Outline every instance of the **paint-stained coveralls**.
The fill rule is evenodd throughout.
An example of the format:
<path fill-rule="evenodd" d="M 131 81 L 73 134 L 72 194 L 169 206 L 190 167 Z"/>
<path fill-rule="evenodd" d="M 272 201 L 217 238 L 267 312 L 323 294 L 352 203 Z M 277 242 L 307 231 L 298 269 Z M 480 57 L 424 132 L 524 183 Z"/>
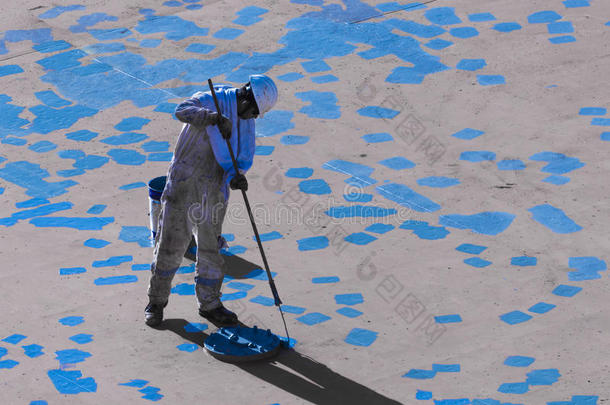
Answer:
<path fill-rule="evenodd" d="M 214 121 L 211 112 L 216 111 L 210 92 L 198 92 L 177 107 L 175 112 L 176 118 L 185 123 L 179 136 L 172 161 L 168 171 L 167 182 L 161 198 L 162 207 L 156 239 L 148 293 L 151 303 L 164 304 L 168 301 L 173 277 L 193 236 L 197 241 L 195 289 L 200 310 L 207 311 L 220 306 L 220 290 L 224 276 L 224 262 L 219 250 L 225 243 L 221 235 L 222 224 L 225 215 L 229 194 L 228 184 L 235 173 L 226 143 Z M 222 115 L 230 119 L 233 126 L 230 141 L 236 156 L 240 173 L 244 173 L 251 167 L 255 148 L 255 130 L 254 119 L 240 119 L 237 114 L 236 95 L 237 89 L 218 85 L 215 89 Z"/>

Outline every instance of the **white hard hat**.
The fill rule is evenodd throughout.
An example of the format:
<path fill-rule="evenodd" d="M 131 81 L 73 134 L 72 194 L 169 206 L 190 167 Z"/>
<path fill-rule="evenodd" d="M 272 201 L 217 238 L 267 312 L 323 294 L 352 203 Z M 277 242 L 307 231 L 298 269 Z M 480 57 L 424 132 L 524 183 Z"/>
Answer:
<path fill-rule="evenodd" d="M 276 86 L 272 79 L 265 75 L 255 74 L 257 75 L 250 75 L 249 79 L 252 92 L 259 110 L 259 116 L 263 117 L 265 113 L 272 109 L 277 101 L 278 95 L 277 87 Z"/>

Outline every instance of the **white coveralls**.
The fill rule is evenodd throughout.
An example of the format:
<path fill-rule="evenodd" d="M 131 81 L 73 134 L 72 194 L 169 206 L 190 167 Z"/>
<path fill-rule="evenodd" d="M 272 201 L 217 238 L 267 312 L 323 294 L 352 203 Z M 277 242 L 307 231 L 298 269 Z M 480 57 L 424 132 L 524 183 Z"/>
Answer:
<path fill-rule="evenodd" d="M 224 261 L 219 251 L 224 242 L 221 232 L 229 195 L 228 183 L 235 174 L 226 143 L 215 125 L 210 125 L 209 111 L 216 111 L 210 93 L 198 92 L 177 107 L 174 115 L 185 124 L 179 136 L 172 161 L 168 171 L 167 182 L 161 198 L 162 205 L 155 245 L 148 292 L 150 302 L 163 305 L 168 301 L 173 277 L 180 265 L 193 235 L 197 243 L 195 288 L 200 310 L 208 311 L 220 306 L 220 290 L 224 276 Z M 231 120 L 233 127 L 231 141 L 241 174 L 251 167 L 254 152 L 254 119 L 242 120 L 237 117 L 236 89 L 221 86 L 215 88 L 223 115 Z"/>

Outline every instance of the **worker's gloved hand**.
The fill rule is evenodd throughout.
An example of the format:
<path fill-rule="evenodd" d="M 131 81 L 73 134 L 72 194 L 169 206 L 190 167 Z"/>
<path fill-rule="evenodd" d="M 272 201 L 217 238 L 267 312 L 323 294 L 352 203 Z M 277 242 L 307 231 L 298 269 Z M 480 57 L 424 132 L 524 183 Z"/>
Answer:
<path fill-rule="evenodd" d="M 231 120 L 224 116 L 220 114 L 216 113 L 217 116 L 215 120 L 215 123 L 218 127 L 223 138 L 228 139 L 231 137 L 232 129 L 232 124 Z"/>
<path fill-rule="evenodd" d="M 239 189 L 245 191 L 247 191 L 248 187 L 248 184 L 245 176 L 241 174 L 238 174 L 230 180 L 230 188 L 234 190 Z"/>

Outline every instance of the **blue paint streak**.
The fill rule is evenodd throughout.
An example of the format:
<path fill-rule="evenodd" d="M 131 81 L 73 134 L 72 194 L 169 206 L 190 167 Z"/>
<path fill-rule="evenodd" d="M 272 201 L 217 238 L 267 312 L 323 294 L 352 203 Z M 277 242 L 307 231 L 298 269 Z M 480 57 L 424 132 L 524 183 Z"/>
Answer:
<path fill-rule="evenodd" d="M 396 228 L 391 224 L 375 223 L 365 228 L 365 231 L 372 232 L 380 234 L 384 234 Z"/>
<path fill-rule="evenodd" d="M 591 122 L 591 125 L 598 126 L 610 126 L 610 119 L 606 118 L 593 118 Z"/>
<path fill-rule="evenodd" d="M 22 146 L 26 144 L 27 142 L 27 140 L 22 138 L 12 137 L 4 137 L 6 138 L 2 139 L 2 144 L 9 144 L 17 146 Z"/>
<path fill-rule="evenodd" d="M 483 246 L 466 243 L 464 243 L 455 248 L 458 252 L 459 251 L 470 254 L 479 254 L 488 248 L 484 246 Z"/>
<path fill-rule="evenodd" d="M 528 309 L 529 312 L 531 312 L 539 314 L 543 314 L 550 311 L 551 310 L 557 306 L 555 305 L 542 302 L 539 302 Z"/>
<path fill-rule="evenodd" d="M 48 90 L 49 91 L 40 91 L 33 94 L 42 102 L 47 105 L 51 107 L 55 107 L 57 108 L 66 106 L 72 104 L 71 102 L 61 98 L 57 94 L 52 91 Z"/>
<path fill-rule="evenodd" d="M 488 266 L 493 263 L 492 262 L 482 259 L 478 257 L 473 257 L 463 260 L 464 263 L 477 268 L 483 268 Z"/>
<path fill-rule="evenodd" d="M 528 21 L 530 24 L 539 23 L 549 23 L 553 22 L 562 18 L 563 17 L 554 11 L 541 11 L 532 14 L 528 16 Z"/>
<path fill-rule="evenodd" d="M 31 41 L 36 44 L 40 44 L 46 42 L 53 41 L 52 33 L 50 28 L 39 28 L 41 29 L 23 30 L 9 30 L 5 32 L 4 40 L 7 42 L 12 42 Z"/>
<path fill-rule="evenodd" d="M 244 30 L 232 28 L 224 27 L 226 28 L 221 28 L 221 29 L 214 33 L 213 37 L 220 39 L 228 40 L 232 40 L 235 39 L 245 32 Z"/>
<path fill-rule="evenodd" d="M 553 44 L 561 44 L 575 42 L 576 40 L 575 36 L 569 35 L 565 35 L 563 36 L 552 37 L 548 40 Z"/>
<path fill-rule="evenodd" d="M 306 251 L 323 249 L 329 246 L 329 241 L 327 237 L 323 236 L 319 236 L 315 237 L 304 238 L 297 241 L 298 245 L 298 249 L 301 251 Z"/>
<path fill-rule="evenodd" d="M 14 205 L 18 208 L 27 208 L 39 206 L 45 204 L 49 204 L 50 202 L 49 200 L 38 198 L 33 198 L 28 200 L 20 202 L 18 202 Z"/>
<path fill-rule="evenodd" d="M 500 319 L 510 325 L 513 325 L 521 323 L 529 320 L 533 317 L 520 311 L 513 311 L 508 313 L 507 313 L 500 316 Z"/>
<path fill-rule="evenodd" d="M 87 15 L 82 16 L 77 20 L 77 24 L 69 27 L 70 31 L 74 33 L 79 33 L 86 32 L 88 27 L 94 26 L 100 22 L 109 21 L 117 21 L 119 17 L 112 16 L 102 12 L 103 13 L 94 13 Z"/>
<path fill-rule="evenodd" d="M 298 111 L 312 118 L 329 119 L 338 119 L 341 115 L 340 108 L 337 104 L 338 100 L 334 93 L 330 92 L 306 91 L 308 92 L 301 92 L 295 93 L 296 97 L 303 101 L 312 103 L 309 105 L 302 108 Z"/>
<path fill-rule="evenodd" d="M 381 207 L 358 205 L 354 205 L 350 206 L 340 206 L 332 207 L 324 213 L 330 217 L 337 218 L 362 217 L 364 218 L 373 217 L 384 217 L 396 214 L 398 212 L 394 209 Z"/>
<path fill-rule="evenodd" d="M 204 323 L 188 323 L 188 324 L 184 326 L 184 330 L 189 333 L 198 333 L 208 329 L 208 325 Z"/>
<path fill-rule="evenodd" d="M 286 177 L 295 178 L 306 178 L 310 177 L 313 173 L 314 169 L 306 167 L 301 167 L 303 168 L 291 168 L 286 171 L 285 175 Z"/>
<path fill-rule="evenodd" d="M 86 268 L 80 267 L 75 267 L 71 268 L 60 268 L 60 275 L 68 275 L 85 273 L 87 271 Z"/>
<path fill-rule="evenodd" d="M 441 176 L 433 176 L 429 177 L 423 178 L 417 180 L 417 185 L 438 188 L 443 188 L 450 187 L 461 183 L 458 179 Z"/>
<path fill-rule="evenodd" d="M 46 373 L 59 393 L 64 394 L 77 394 L 83 392 L 97 392 L 97 385 L 93 377 L 83 378 L 80 370 L 65 370 L 57 369 L 55 370 L 50 370 Z"/>
<path fill-rule="evenodd" d="M 558 381 L 561 375 L 557 369 L 542 369 L 540 370 L 533 370 L 527 374 L 526 382 L 530 385 L 551 385 Z"/>
<path fill-rule="evenodd" d="M 518 159 L 510 160 L 506 159 L 501 161 L 497 162 L 497 166 L 498 170 L 522 170 L 526 167 L 525 163 Z"/>
<path fill-rule="evenodd" d="M 180 351 L 191 352 L 193 352 L 199 349 L 199 347 L 197 344 L 191 343 L 186 343 L 176 346 Z"/>
<path fill-rule="evenodd" d="M 192 43 L 184 50 L 187 52 L 197 53 L 200 54 L 207 54 L 217 47 L 214 45 L 205 44 L 201 43 Z"/>
<path fill-rule="evenodd" d="M 543 172 L 555 174 L 559 175 L 564 174 L 585 166 L 578 158 L 570 157 L 560 153 L 548 152 L 541 152 L 535 154 L 530 157 L 531 160 L 549 162 L 546 166 L 542 168 Z"/>
<path fill-rule="evenodd" d="M 122 131 L 127 131 L 140 130 L 144 126 L 150 122 L 150 120 L 145 118 L 137 117 L 130 117 L 128 118 L 124 118 L 119 124 L 115 125 L 115 129 Z"/>
<path fill-rule="evenodd" d="M 30 344 L 32 345 L 28 345 L 22 346 L 25 355 L 31 358 L 35 358 L 40 356 L 44 354 L 43 350 L 42 352 L 43 346 L 42 346 L 35 344 Z"/>
<path fill-rule="evenodd" d="M 306 309 L 302 307 L 286 305 L 281 305 L 282 311 L 286 313 L 300 314 L 304 313 Z"/>
<path fill-rule="evenodd" d="M 248 292 L 244 291 L 239 291 L 234 293 L 224 294 L 220 298 L 222 302 L 227 301 L 241 299 L 246 297 Z"/>
<path fill-rule="evenodd" d="M 462 229 L 470 229 L 475 232 L 487 235 L 496 235 L 502 232 L 508 228 L 514 219 L 515 215 L 503 212 L 483 212 L 478 214 L 466 215 L 453 214 L 451 215 L 444 215 L 439 217 L 439 223 L 442 225 Z"/>
<path fill-rule="evenodd" d="M 548 23 L 547 28 L 549 34 L 563 34 L 572 33 L 574 32 L 574 28 L 571 22 L 569 21 L 562 21 L 558 22 Z"/>
<path fill-rule="evenodd" d="M 475 71 L 481 69 L 487 65 L 485 59 L 462 59 L 456 66 L 457 69 L 471 71 Z M 472 139 L 479 136 L 485 132 L 467 128 L 452 135 L 453 136 L 462 139 Z"/>
<path fill-rule="evenodd" d="M 120 383 L 117 385 L 121 385 L 131 387 L 136 387 L 140 388 L 143 387 L 149 383 L 149 381 L 145 380 L 137 379 L 133 379 L 126 383 Z"/>
<path fill-rule="evenodd" d="M 85 319 L 81 316 L 69 316 L 58 320 L 63 325 L 72 327 L 83 323 Z"/>
<path fill-rule="evenodd" d="M 89 214 L 93 214 L 95 215 L 100 214 L 105 210 L 106 206 L 107 205 L 99 204 L 95 204 L 97 205 L 93 205 L 87 212 Z"/>
<path fill-rule="evenodd" d="M 577 224 L 565 214 L 562 210 L 547 204 L 542 204 L 528 209 L 532 214 L 532 218 L 556 233 L 563 234 L 577 232 L 583 229 Z"/>
<path fill-rule="evenodd" d="M 274 299 L 272 298 L 267 297 L 259 295 L 258 296 L 251 299 L 250 298 L 250 302 L 256 303 L 265 306 L 273 306 L 274 304 Z"/>
<path fill-rule="evenodd" d="M 194 296 L 195 294 L 195 284 L 183 283 L 181 283 L 176 285 L 169 291 L 173 294 L 177 294 L 183 296 Z"/>
<path fill-rule="evenodd" d="M 284 74 L 276 77 L 279 79 L 286 82 L 292 82 L 300 79 L 303 77 L 305 77 L 300 73 L 295 72 L 291 72 L 286 74 Z"/>
<path fill-rule="evenodd" d="M 130 255 L 125 255 L 121 256 L 113 256 L 106 260 L 103 260 L 93 261 L 92 266 L 95 267 L 110 267 L 119 266 L 120 264 L 128 262 L 133 261 L 133 257 Z"/>
<path fill-rule="evenodd" d="M 110 244 L 111 243 L 105 240 L 90 238 L 84 242 L 84 246 L 90 247 L 93 248 L 102 248 Z"/>
<path fill-rule="evenodd" d="M 564 176 L 550 175 L 541 181 L 556 185 L 562 185 L 568 183 L 570 180 L 570 178 Z"/>
<path fill-rule="evenodd" d="M 505 359 L 504 364 L 505 365 L 513 367 L 527 367 L 532 364 L 535 360 L 535 359 L 531 357 L 519 356 L 510 356 Z"/>
<path fill-rule="evenodd" d="M 362 312 L 350 307 L 343 307 L 335 311 L 338 313 L 349 318 L 355 318 L 363 314 L 363 312 Z"/>
<path fill-rule="evenodd" d="M 162 42 L 162 40 L 160 39 L 144 39 L 138 44 L 143 48 L 155 48 L 159 46 Z"/>
<path fill-rule="evenodd" d="M 479 35 L 479 32 L 473 27 L 457 27 L 459 28 L 454 28 L 450 29 L 450 34 L 455 37 L 465 39 L 474 37 Z"/>
<path fill-rule="evenodd" d="M 249 6 L 244 8 L 236 13 L 239 17 L 232 21 L 236 24 L 245 26 L 249 26 L 261 21 L 263 20 L 259 16 L 264 14 L 269 11 L 266 9 L 254 6 Z"/>
<path fill-rule="evenodd" d="M 244 291 L 248 291 L 255 287 L 254 286 L 254 285 L 239 282 L 235 281 L 233 281 L 225 285 L 229 288 L 238 289 L 236 290 Z"/>
<path fill-rule="evenodd" d="M 148 141 L 150 142 L 143 143 L 141 146 L 144 151 L 149 152 L 157 152 L 166 151 L 168 150 L 170 146 L 169 142 L 161 141 Z"/>
<path fill-rule="evenodd" d="M 2 341 L 15 345 L 22 341 L 22 340 L 27 338 L 27 336 L 19 334 L 14 334 L 2 339 Z"/>
<path fill-rule="evenodd" d="M 12 214 L 7 218 L 0 218 L 0 225 L 11 226 L 15 224 L 20 220 L 34 218 L 52 214 L 56 212 L 72 209 L 73 204 L 68 202 L 62 202 L 60 203 L 56 203 L 50 204 L 27 210 L 20 211 Z"/>
<path fill-rule="evenodd" d="M 411 369 L 401 377 L 405 378 L 418 379 L 431 379 L 435 377 L 436 373 L 436 371 L 430 370 L 416 369 Z"/>
<path fill-rule="evenodd" d="M 328 276 L 326 277 L 318 277 L 312 278 L 312 283 L 317 284 L 335 283 L 340 281 L 339 277 L 335 276 Z"/>
<path fill-rule="evenodd" d="M 257 120 L 256 125 L 256 137 L 262 137 L 273 136 L 294 128 L 294 125 L 291 121 L 294 115 L 291 111 L 277 110 L 273 110 L 267 113 L 266 113 L 264 117 Z"/>
<path fill-rule="evenodd" d="M 28 109 L 37 116 L 32 122 L 31 131 L 46 134 L 57 130 L 70 128 L 73 125 L 81 118 L 90 117 L 96 114 L 98 110 L 80 105 L 71 106 L 57 109 L 42 105 L 38 105 Z"/>
<path fill-rule="evenodd" d="M 358 245 L 366 245 L 376 240 L 377 240 L 377 238 L 364 232 L 356 232 L 358 233 L 353 233 L 345 237 L 344 240 L 350 243 L 352 243 Z"/>
<path fill-rule="evenodd" d="M 371 331 L 366 329 L 357 328 L 353 328 L 348 334 L 344 340 L 347 343 L 352 345 L 359 346 L 367 347 L 371 345 L 377 338 L 378 332 Z"/>
<path fill-rule="evenodd" d="M 121 149 L 111 149 L 106 153 L 117 163 L 123 165 L 129 165 L 133 166 L 142 165 L 146 160 L 146 156 L 141 154 L 135 150 Z"/>
<path fill-rule="evenodd" d="M 79 344 L 84 344 L 89 343 L 93 341 L 92 337 L 94 336 L 90 334 L 86 334 L 80 333 L 82 334 L 77 334 L 70 337 L 69 339 Z"/>
<path fill-rule="evenodd" d="M 451 314 L 453 315 L 449 315 L 435 316 L 434 318 L 436 323 L 442 324 L 451 323 L 457 323 L 462 322 L 462 317 L 458 314 Z M 437 371 L 441 371 L 442 370 L 435 369 L 433 364 L 433 370 Z"/>
<path fill-rule="evenodd" d="M 27 189 L 26 194 L 31 197 L 46 198 L 56 197 L 67 192 L 66 188 L 76 185 L 77 183 L 71 180 L 52 183 L 48 183 L 42 179 L 49 177 L 49 173 L 38 165 L 28 162 L 20 161 L 8 163 L 2 168 L 0 168 L 0 177 L 7 181 L 23 188 Z"/>
<path fill-rule="evenodd" d="M 151 269 L 151 265 L 147 263 L 143 264 L 132 264 L 131 268 L 133 272 L 134 271 L 148 271 Z M 189 268 L 189 266 L 184 266 L 187 268 Z M 182 268 L 183 267 L 179 268 L 182 269 Z"/>
<path fill-rule="evenodd" d="M 399 170 L 408 169 L 412 168 L 416 166 L 416 164 L 409 160 L 403 157 L 397 156 L 399 157 L 394 157 L 382 160 L 378 162 L 380 164 L 394 170 Z"/>
<path fill-rule="evenodd" d="M 396 110 L 395 110 L 378 106 L 366 106 L 368 107 L 361 108 L 356 112 L 362 116 L 374 118 L 392 119 L 401 112 Z"/>
<path fill-rule="evenodd" d="M 565 285 L 558 285 L 552 292 L 553 294 L 564 297 L 572 297 L 581 291 L 583 289 L 580 287 Z"/>
<path fill-rule="evenodd" d="M 591 115 L 606 115 L 607 111 L 607 109 L 606 108 L 598 107 L 584 107 L 580 109 L 579 114 L 580 115 L 590 116 Z"/>
<path fill-rule="evenodd" d="M 145 187 L 147 186 L 146 183 L 142 182 L 134 182 L 136 183 L 132 183 L 124 185 L 119 187 L 119 189 L 124 190 L 128 190 Z"/>
<path fill-rule="evenodd" d="M 71 48 L 72 46 L 67 42 L 63 40 L 58 40 L 56 41 L 52 41 L 46 42 L 39 44 L 34 45 L 32 48 L 37 51 L 41 53 L 50 53 Z"/>
<path fill-rule="evenodd" d="M 100 140 L 100 142 L 111 145 L 123 145 L 135 143 L 140 142 L 148 138 L 147 134 L 128 132 L 122 134 L 108 137 Z"/>
<path fill-rule="evenodd" d="M 597 279 L 601 278 L 600 271 L 606 271 L 607 267 L 606 262 L 596 257 L 569 257 L 569 267 L 577 270 L 568 272 L 568 277 L 570 281 L 579 281 Z"/>
<path fill-rule="evenodd" d="M 359 304 L 364 302 L 364 300 L 362 294 L 358 293 L 351 293 L 349 294 L 341 294 L 335 295 L 335 302 L 339 305 L 354 305 Z"/>
<path fill-rule="evenodd" d="M 414 234 L 418 236 L 421 239 L 433 240 L 442 239 L 446 237 L 450 232 L 443 227 L 436 227 L 428 225 L 428 222 L 422 221 L 410 220 L 406 221 L 398 228 L 412 230 Z"/>
<path fill-rule="evenodd" d="M 29 146 L 28 149 L 38 153 L 44 153 L 50 151 L 51 151 L 57 148 L 57 145 L 49 141 L 43 140 L 45 141 L 39 141 Z"/>
<path fill-rule="evenodd" d="M 65 138 L 78 141 L 89 141 L 97 137 L 98 133 L 87 130 L 80 130 L 75 132 L 67 133 Z"/>
<path fill-rule="evenodd" d="M 144 226 L 122 226 L 119 236 L 119 240 L 129 243 L 133 242 L 138 243 L 140 247 L 152 247 L 154 243 L 151 237 L 151 233 L 149 228 Z"/>
<path fill-rule="evenodd" d="M 519 257 L 512 257 L 511 260 L 511 265 L 520 266 L 524 267 L 527 266 L 535 266 L 537 263 L 537 257 L 521 256 Z"/>
<path fill-rule="evenodd" d="M 463 160 L 472 162 L 491 161 L 495 160 L 496 156 L 495 152 L 487 151 L 467 151 L 460 154 L 460 160 Z"/>
<path fill-rule="evenodd" d="M 311 60 L 313 61 L 302 62 L 301 64 L 307 73 L 317 73 L 331 70 L 331 67 L 323 60 Z"/>
<path fill-rule="evenodd" d="M 14 368 L 17 364 L 18 366 L 19 362 L 13 360 L 7 359 L 8 360 L 4 360 L 0 361 L 0 369 L 9 369 Z"/>
<path fill-rule="evenodd" d="M 432 8 L 426 11 L 424 15 L 431 23 L 441 25 L 449 25 L 458 24 L 462 22 L 460 18 L 455 15 L 454 7 L 439 7 L 437 8 Z"/>
<path fill-rule="evenodd" d="M 471 14 L 468 16 L 470 21 L 473 22 L 481 22 L 492 21 L 496 20 L 496 18 L 493 14 L 486 12 L 484 13 L 477 13 Z"/>
<path fill-rule="evenodd" d="M 362 136 L 362 138 L 365 142 L 370 143 L 378 143 L 383 142 L 392 141 L 395 139 L 388 133 L 370 133 L 372 134 L 367 134 Z"/>
<path fill-rule="evenodd" d="M 395 202 L 401 205 L 412 209 L 419 212 L 433 212 L 438 210 L 442 207 L 433 201 L 422 195 L 417 193 L 408 187 L 404 185 L 396 183 L 388 183 L 383 185 L 376 187 L 376 191 L 385 198 Z"/>
<path fill-rule="evenodd" d="M 314 313 L 309 313 L 300 317 L 294 319 L 304 324 L 310 326 L 324 322 L 332 318 L 328 316 L 320 313 L 312 312 Z"/>
<path fill-rule="evenodd" d="M 484 86 L 495 85 L 499 85 L 506 84 L 506 82 L 504 76 L 500 75 L 477 75 L 477 80 L 479 84 Z"/>
<path fill-rule="evenodd" d="M 586 7 L 590 6 L 589 0 L 564 0 L 563 3 L 566 8 L 571 8 Z"/>
<path fill-rule="evenodd" d="M 72 364 L 82 362 L 86 360 L 87 358 L 92 357 L 90 353 L 76 349 L 68 349 L 64 350 L 56 351 L 56 359 L 62 364 Z"/>
<path fill-rule="evenodd" d="M 506 22 L 502 23 L 494 24 L 493 28 L 494 30 L 505 33 L 511 32 L 516 30 L 520 30 L 522 27 L 521 25 L 515 22 Z"/>
<path fill-rule="evenodd" d="M 118 284 L 133 283 L 138 281 L 137 276 L 133 275 L 122 275 L 124 276 L 119 276 L 101 277 L 94 280 L 94 284 L 99 286 L 100 285 L 113 285 Z"/>
<path fill-rule="evenodd" d="M 281 143 L 287 145 L 299 145 L 306 144 L 309 140 L 309 136 L 289 135 L 284 135 L 280 140 Z"/>
<path fill-rule="evenodd" d="M 54 7 L 50 9 L 39 15 L 39 18 L 44 19 L 53 19 L 66 12 L 78 10 L 84 10 L 86 6 L 80 5 L 71 5 L 69 6 L 60 6 Z"/>
<path fill-rule="evenodd" d="M 454 43 L 453 42 L 437 38 L 432 40 L 425 44 L 427 47 L 436 50 L 441 50 L 446 48 L 452 45 Z"/>
<path fill-rule="evenodd" d="M 322 179 L 311 179 L 307 180 L 304 180 L 299 183 L 299 190 L 305 193 L 319 195 L 330 194 L 331 192 L 330 186 Z"/>
<path fill-rule="evenodd" d="M 259 237 L 262 242 L 275 240 L 278 239 L 283 238 L 282 234 L 276 231 L 272 231 L 272 232 L 260 234 Z M 255 240 L 255 236 L 251 237 Z"/>
<path fill-rule="evenodd" d="M 336 76 L 329 74 L 328 75 L 324 75 L 312 77 L 311 81 L 318 84 L 325 84 L 327 83 L 339 81 L 339 80 Z"/>

